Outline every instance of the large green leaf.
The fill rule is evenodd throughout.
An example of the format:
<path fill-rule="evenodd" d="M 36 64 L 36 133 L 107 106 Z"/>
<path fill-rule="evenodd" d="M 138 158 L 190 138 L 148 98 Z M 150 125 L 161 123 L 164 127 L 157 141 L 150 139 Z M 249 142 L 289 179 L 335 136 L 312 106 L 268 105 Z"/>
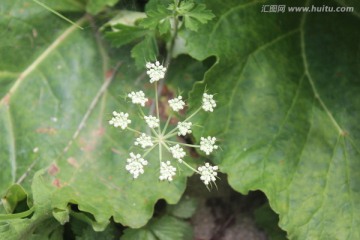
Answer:
<path fill-rule="evenodd" d="M 106 6 L 113 6 L 120 0 L 88 0 L 86 8 L 87 11 L 92 14 L 96 14 L 100 12 L 102 9 L 103 11 Z"/>
<path fill-rule="evenodd" d="M 186 36 L 188 50 L 192 56 L 200 60 L 213 55 L 217 57 L 217 62 L 206 75 L 205 81 L 194 88 L 192 99 L 198 99 L 206 87 L 210 93 L 216 93 L 218 107 L 212 116 L 204 116 L 200 119 L 205 126 L 201 131 L 202 135 L 214 135 L 220 138 L 219 144 L 222 149 L 214 157 L 214 161 L 220 165 L 220 170 L 228 174 L 230 184 L 237 190 L 243 193 L 253 190 L 260 189 L 268 196 L 271 206 L 280 216 L 280 226 L 288 232 L 288 237 L 295 239 L 360 239 L 360 210 L 360 128 L 359 124 L 360 112 L 360 82 L 359 45 L 360 39 L 358 9 L 353 13 L 261 13 L 262 4 L 252 1 L 226 0 L 219 6 L 217 1 L 207 1 L 207 5 L 215 14 L 217 18 L 196 33 L 192 33 Z M 307 6 L 339 6 L 335 1 L 309 1 Z M 264 3 L 270 5 L 290 3 L 272 1 Z M 355 6 L 349 1 L 348 6 Z"/>
<path fill-rule="evenodd" d="M 132 127 L 138 128 L 140 119 L 135 108 L 128 104 L 122 96 L 133 90 L 140 90 L 144 84 L 133 81 L 141 74 L 130 67 L 134 63 L 130 60 L 128 48 L 118 52 L 114 58 L 110 59 L 96 29 L 88 28 L 81 30 L 71 25 L 34 3 L 23 0 L 9 0 L 1 2 L 0 15 L 1 38 L 0 45 L 0 90 L 0 166 L 0 193 L 5 194 L 7 188 L 16 182 L 20 183 L 28 193 L 32 189 L 35 211 L 32 219 L 17 220 L 21 226 L 30 223 L 41 224 L 52 214 L 60 223 L 68 221 L 69 203 L 76 204 L 79 210 L 88 213 L 98 231 L 103 228 L 112 215 L 115 221 L 134 227 L 141 227 L 152 216 L 154 203 L 161 197 L 170 203 L 176 203 L 184 190 L 188 171 L 184 171 L 171 184 L 158 181 L 159 160 L 156 153 L 148 155 L 149 165 L 145 172 L 135 182 L 124 167 L 130 151 L 141 151 L 132 147 L 135 134 L 120 131 L 108 125 L 113 110 L 129 112 L 132 121 Z M 95 26 L 91 18 L 83 17 L 76 23 Z M 36 200 L 40 196 L 48 201 L 40 207 Z M 40 169 L 48 169 L 39 172 L 33 180 L 34 173 Z M 118 71 L 112 71 L 119 65 Z M 32 181 L 38 183 L 31 186 Z"/>

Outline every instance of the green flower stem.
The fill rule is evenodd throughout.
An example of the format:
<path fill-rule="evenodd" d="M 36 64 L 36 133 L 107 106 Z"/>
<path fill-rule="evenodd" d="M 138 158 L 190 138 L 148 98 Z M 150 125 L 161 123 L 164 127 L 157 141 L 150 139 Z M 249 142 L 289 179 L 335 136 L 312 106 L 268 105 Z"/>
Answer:
<path fill-rule="evenodd" d="M 188 121 L 198 113 L 202 108 L 200 106 L 198 109 L 187 118 L 182 122 L 184 122 Z M 170 137 L 174 135 L 171 135 L 178 129 L 177 125 L 175 128 L 170 131 L 170 132 L 166 134 L 164 138 L 165 138 L 165 139 Z"/>
<path fill-rule="evenodd" d="M 160 165 L 161 167 L 162 157 L 162 145 L 163 144 L 159 143 L 159 159 Z"/>
<path fill-rule="evenodd" d="M 154 145 L 144 153 L 142 157 L 144 158 L 159 144 L 156 144 Z"/>
<path fill-rule="evenodd" d="M 159 135 L 161 134 L 160 123 L 159 111 L 158 96 L 157 86 L 157 82 L 155 82 L 155 90 L 156 106 L 156 110 L 157 118 L 159 121 L 158 131 Z"/>
<path fill-rule="evenodd" d="M 182 159 L 182 163 L 193 171 L 199 174 L 201 173 L 195 169 L 188 164 L 183 160 Z M 171 142 L 173 141 L 167 141 L 162 143 L 166 149 L 170 152 L 171 152 L 169 148 L 166 143 Z M 173 142 L 173 143 L 177 143 L 178 144 L 177 142 Z"/>
<path fill-rule="evenodd" d="M 188 121 L 198 113 L 202 108 L 203 107 L 199 107 L 198 109 L 187 118 L 182 122 L 184 122 Z"/>
<path fill-rule="evenodd" d="M 169 148 L 165 142 L 162 142 L 163 146 L 170 152 L 171 152 Z"/>
<path fill-rule="evenodd" d="M 142 117 L 146 116 L 145 115 L 141 107 L 142 106 L 138 106 L 139 111 Z"/>
<path fill-rule="evenodd" d="M 189 165 L 189 164 L 184 161 L 182 161 L 182 163 L 193 171 L 199 174 L 201 173 L 195 169 Z"/>
<path fill-rule="evenodd" d="M 154 135 L 156 139 L 158 137 L 158 133 L 152 128 L 148 127 L 147 129 L 151 129 L 151 131 Z M 144 119 L 145 115 L 141 107 L 139 105 L 138 107 L 139 111 L 142 117 L 143 117 Z M 150 132 L 149 131 L 145 132 L 149 135 L 150 135 Z M 154 137 L 152 136 L 151 136 L 152 138 Z"/>
<path fill-rule="evenodd" d="M 163 132 L 162 130 L 162 135 L 164 135 L 166 131 L 172 116 L 172 114 L 169 114 L 168 118 L 164 127 Z"/>
<path fill-rule="evenodd" d="M 166 141 L 167 143 L 178 144 L 184 146 L 192 147 L 196 148 L 200 148 L 200 145 L 196 145 L 183 143 L 179 142 L 171 141 Z"/>
<path fill-rule="evenodd" d="M 165 140 L 172 137 L 177 135 L 179 133 L 175 132 L 172 131 L 170 132 L 164 136 L 164 138 Z M 174 133 L 171 133 L 172 132 Z"/>
<path fill-rule="evenodd" d="M 135 129 L 128 127 L 127 128 L 128 130 L 135 133 L 140 134 L 142 133 L 140 132 Z"/>
<path fill-rule="evenodd" d="M 177 134 L 176 132 L 178 128 L 177 127 L 177 126 L 164 136 L 165 140 L 166 139 L 173 136 Z"/>
<path fill-rule="evenodd" d="M 173 17 L 174 21 L 174 31 L 172 35 L 169 49 L 167 52 L 164 65 L 168 69 L 171 62 L 175 46 L 175 41 L 177 37 L 178 33 L 179 25 L 178 17 L 175 12 Z M 163 79 L 161 79 L 158 86 L 156 83 L 155 92 L 160 94 L 164 86 L 165 78 Z M 154 105 L 152 104 L 150 108 L 150 114 L 152 113 L 154 109 Z M 157 101 L 156 102 L 157 104 Z"/>

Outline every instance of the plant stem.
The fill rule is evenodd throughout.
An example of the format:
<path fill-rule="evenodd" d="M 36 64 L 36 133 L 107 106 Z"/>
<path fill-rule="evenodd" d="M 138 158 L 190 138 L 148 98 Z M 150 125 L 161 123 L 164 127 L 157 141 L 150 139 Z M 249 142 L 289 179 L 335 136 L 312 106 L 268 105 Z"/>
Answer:
<path fill-rule="evenodd" d="M 199 148 L 200 146 L 201 145 L 196 145 L 183 143 L 179 142 L 171 141 L 167 141 L 168 143 L 177 144 L 190 147 Z"/>
<path fill-rule="evenodd" d="M 172 114 L 169 114 L 168 118 L 164 127 L 163 132 L 162 130 L 162 135 L 164 135 L 166 131 L 172 116 Z"/>
<path fill-rule="evenodd" d="M 159 106 L 158 96 L 157 87 L 157 82 L 155 82 L 155 90 L 156 106 L 156 111 L 157 119 L 159 120 L 158 133 L 160 136 L 161 132 L 161 128 L 160 130 L 161 126 L 160 121 Z"/>
<path fill-rule="evenodd" d="M 168 71 L 169 66 L 171 62 L 175 44 L 175 41 L 178 34 L 178 26 L 179 24 L 178 19 L 176 14 L 175 12 L 173 17 L 174 21 L 174 29 L 172 37 L 170 44 L 169 49 L 167 52 L 164 65 Z M 156 92 L 160 94 L 161 93 L 164 86 L 165 78 L 164 78 L 160 80 Z M 153 103 L 150 108 L 150 112 L 149 110 L 150 116 L 154 111 L 154 107 L 155 109 L 154 103 Z"/>
<path fill-rule="evenodd" d="M 142 157 L 145 158 L 147 155 L 148 154 L 158 145 L 156 144 L 154 145 L 144 153 Z"/>
<path fill-rule="evenodd" d="M 201 107 L 198 108 L 198 109 L 187 118 L 182 122 L 185 122 L 189 120 L 198 113 L 201 109 Z M 164 136 L 165 139 L 170 137 L 174 135 L 172 135 L 178 128 L 177 126 L 168 133 Z"/>
<path fill-rule="evenodd" d="M 193 171 L 199 174 L 200 174 L 197 170 L 192 167 L 184 161 L 182 161 L 182 163 Z"/>

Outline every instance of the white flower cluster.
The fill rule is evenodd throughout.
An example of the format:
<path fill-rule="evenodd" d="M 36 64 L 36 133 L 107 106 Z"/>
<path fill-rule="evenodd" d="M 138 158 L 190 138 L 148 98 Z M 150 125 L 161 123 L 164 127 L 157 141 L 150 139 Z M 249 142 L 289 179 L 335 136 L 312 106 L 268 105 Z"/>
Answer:
<path fill-rule="evenodd" d="M 201 176 L 200 179 L 207 185 L 211 182 L 215 182 L 217 174 L 218 166 L 212 166 L 208 163 L 206 163 L 205 166 L 202 166 L 198 167 L 198 170 Z"/>
<path fill-rule="evenodd" d="M 177 129 L 178 127 L 178 136 L 185 136 L 187 134 L 191 134 L 192 132 L 191 128 L 192 124 L 191 122 L 178 122 Z"/>
<path fill-rule="evenodd" d="M 140 107 L 140 113 L 150 131 L 146 134 L 128 126 L 131 122 L 128 113 L 114 111 L 112 119 L 109 122 L 109 124 L 122 129 L 126 129 L 139 135 L 133 144 L 140 147 L 145 150 L 142 155 L 131 152 L 126 164 L 125 168 L 135 179 L 144 173 L 144 166 L 148 165 L 148 161 L 144 159 L 157 146 L 158 150 L 160 161 L 160 171 L 159 180 L 173 181 L 177 169 L 171 165 L 171 161 L 163 161 L 163 150 L 167 150 L 177 162 L 191 169 L 196 173 L 200 174 L 200 178 L 206 186 L 216 181 L 218 166 L 212 166 L 208 163 L 195 169 L 184 161 L 186 154 L 185 147 L 194 147 L 204 152 L 208 155 L 218 148 L 215 137 L 209 136 L 205 138 L 201 136 L 199 145 L 195 145 L 182 142 L 176 142 L 171 139 L 177 136 L 185 136 L 192 133 L 191 128 L 193 124 L 189 120 L 198 113 L 202 109 L 207 112 L 213 112 L 216 105 L 213 95 L 204 93 L 202 99 L 202 105 L 183 121 L 179 121 L 171 130 L 167 131 L 171 122 L 173 112 L 170 113 L 164 127 L 160 124 L 160 118 L 158 102 L 156 105 L 156 117 L 152 115 L 146 116 Z M 166 68 L 157 61 L 154 63 L 147 63 L 146 66 L 148 75 L 150 79 L 150 83 L 156 82 L 165 77 Z M 127 96 L 131 99 L 132 103 L 144 107 L 148 100 L 143 91 L 130 92 Z M 180 95 L 168 101 L 170 108 L 175 112 L 183 110 L 186 104 Z M 155 99 L 158 99 L 158 93 L 155 91 Z"/>
<path fill-rule="evenodd" d="M 166 68 L 162 66 L 159 62 L 160 61 L 156 61 L 154 65 L 154 63 L 146 63 L 147 73 L 150 78 L 150 83 L 152 83 L 164 78 L 165 76 Z"/>
<path fill-rule="evenodd" d="M 213 137 L 208 136 L 207 138 L 201 137 L 200 142 L 200 150 L 205 152 L 207 156 L 208 155 L 209 155 L 213 150 L 219 148 L 217 147 L 219 146 L 215 145 L 216 139 L 217 138 Z"/>
<path fill-rule="evenodd" d="M 148 136 L 144 133 L 142 133 L 136 140 L 134 144 L 137 146 L 137 145 L 141 145 L 142 148 L 150 147 L 153 146 L 153 143 L 150 136 Z"/>
<path fill-rule="evenodd" d="M 179 97 L 169 100 L 168 102 L 170 106 L 173 110 L 173 111 L 178 112 L 178 111 L 183 109 L 185 105 L 185 103 L 182 99 L 182 96 L 179 96 Z"/>
<path fill-rule="evenodd" d="M 173 157 L 173 158 L 177 159 L 180 163 L 184 160 L 181 159 L 184 158 L 186 154 L 183 148 L 181 148 L 179 144 L 174 145 L 176 146 L 170 147 L 170 152 L 172 153 Z"/>
<path fill-rule="evenodd" d="M 143 91 L 140 91 L 136 92 L 132 92 L 128 94 L 128 97 L 131 98 L 132 102 L 132 103 L 137 104 L 139 104 L 144 107 L 146 102 L 148 101 L 148 98 L 146 98 L 144 93 Z"/>
<path fill-rule="evenodd" d="M 213 95 L 212 95 L 205 93 L 203 94 L 202 103 L 202 108 L 206 111 L 214 112 L 213 111 L 213 110 L 216 106 L 216 103 L 214 99 L 213 100 Z"/>
<path fill-rule="evenodd" d="M 130 154 L 130 158 L 127 159 L 127 163 L 128 163 L 125 168 L 128 171 L 132 174 L 135 179 L 141 174 L 145 173 L 144 172 L 143 166 L 147 165 L 149 163 L 144 159 L 142 158 L 140 154 L 136 154 L 136 156 L 132 151 Z"/>
<path fill-rule="evenodd" d="M 176 168 L 172 166 L 171 165 L 170 161 L 165 162 L 161 162 L 160 170 L 160 174 L 159 179 L 161 180 L 165 180 L 172 181 L 174 176 L 175 176 L 176 172 Z"/>
<path fill-rule="evenodd" d="M 150 128 L 154 128 L 159 127 L 159 119 L 156 118 L 156 117 L 149 115 L 151 116 L 144 116 L 144 118 L 146 122 Z"/>
<path fill-rule="evenodd" d="M 109 122 L 109 124 L 114 126 L 115 127 L 122 127 L 120 128 L 125 129 L 131 122 L 132 121 L 128 119 L 128 113 L 119 112 L 121 113 L 119 113 L 115 111 L 113 111 L 113 117 Z"/>

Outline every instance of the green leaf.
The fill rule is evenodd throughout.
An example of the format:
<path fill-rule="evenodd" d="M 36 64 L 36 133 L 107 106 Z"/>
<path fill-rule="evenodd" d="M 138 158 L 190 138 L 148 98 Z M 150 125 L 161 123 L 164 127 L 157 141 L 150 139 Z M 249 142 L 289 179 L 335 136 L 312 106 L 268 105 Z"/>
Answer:
<path fill-rule="evenodd" d="M 56 11 L 67 12 L 80 12 L 84 11 L 85 7 L 85 0 L 64 0 L 60 1 L 56 0 L 37 0 L 41 3 L 44 4 L 52 9 Z M 31 2 L 31 4 L 38 4 L 34 1 L 34 3 L 33 0 L 27 2 Z M 38 5 L 37 5 L 39 9 L 43 8 L 42 6 Z"/>
<path fill-rule="evenodd" d="M 162 35 L 169 32 L 171 28 L 170 22 L 173 17 L 173 16 L 172 12 L 167 9 L 164 5 L 156 5 L 156 7 L 157 8 L 146 11 L 147 18 L 142 19 L 139 24 L 141 26 L 148 29 L 152 29 L 153 30 L 158 29 L 160 34 Z"/>
<path fill-rule="evenodd" d="M 27 211 L 21 213 L 13 214 L 6 218 L 0 217 L 0 239 L 35 239 L 58 239 L 59 233 L 62 232 L 62 227 L 59 222 L 52 218 L 51 211 L 51 200 L 47 192 L 47 187 L 43 183 L 43 178 L 40 176 L 46 171 L 42 170 L 35 174 L 34 180 L 32 184 L 34 199 L 33 207 Z M 31 218 L 24 218 L 30 216 L 31 213 Z M 55 238 L 51 238 L 52 235 Z"/>
<path fill-rule="evenodd" d="M 173 205 L 168 205 L 167 210 L 169 213 L 169 214 L 179 218 L 184 218 L 184 219 L 192 217 L 192 216 L 195 212 L 198 205 L 198 203 L 196 199 L 188 196 L 184 196 L 177 204 Z"/>
<path fill-rule="evenodd" d="M 11 87 L 0 96 L 0 146 L 1 170 L 0 192 L 4 195 L 8 187 L 17 182 L 28 192 L 32 192 L 35 210 L 31 219 L 19 219 L 6 223 L 11 230 L 5 232 L 3 236 L 15 232 L 19 235 L 28 234 L 39 225 L 55 216 L 63 223 L 67 221 L 69 204 L 76 204 L 81 212 L 88 214 L 95 223 L 104 227 L 111 217 L 117 222 L 133 227 L 142 227 L 153 214 L 153 208 L 158 199 L 164 199 L 169 203 L 176 203 L 185 189 L 186 177 L 191 172 L 186 170 L 170 184 L 158 180 L 159 161 L 157 152 L 148 155 L 149 167 L 135 182 L 125 168 L 126 160 L 131 149 L 135 137 L 133 133 L 120 131 L 108 125 L 113 110 L 128 112 L 133 120 L 132 127 L 142 130 L 143 122 L 138 116 L 137 109 L 128 104 L 121 96 L 131 91 L 144 88 L 135 85 L 134 81 L 140 74 L 134 67 L 129 55 L 129 49 L 124 49 L 110 53 L 115 57 L 110 59 L 109 53 L 97 33 L 91 27 L 80 30 L 34 4 L 24 8 L 25 0 L 6 1 L 0 9 L 3 18 L 0 18 L 1 35 L 5 31 L 7 37 L 0 41 L 0 72 L 16 73 L 11 80 Z M 80 25 L 97 24 L 89 18 L 83 17 L 76 22 Z"/>
<path fill-rule="evenodd" d="M 173 217 L 166 215 L 158 219 L 153 219 L 144 227 L 140 229 L 126 229 L 121 239 L 128 240 L 132 239 L 141 240 L 153 239 L 166 240 L 183 240 L 192 239 L 193 235 L 192 229 L 189 223 L 183 221 Z"/>
<path fill-rule="evenodd" d="M 138 68 L 143 68 L 147 62 L 154 61 L 155 61 L 159 53 L 157 42 L 154 36 L 150 35 L 148 35 L 142 41 L 132 48 L 131 52 L 131 56 L 135 59 L 135 63 Z"/>
<path fill-rule="evenodd" d="M 119 24 L 112 27 L 114 28 L 114 32 L 107 32 L 105 35 L 111 42 L 113 46 L 120 47 L 131 42 L 135 40 L 137 40 L 146 36 L 149 34 L 149 30 L 145 29 L 141 27 L 122 25 L 124 24 Z"/>
<path fill-rule="evenodd" d="M 191 2 L 182 1 L 184 2 L 181 2 L 178 11 L 180 16 L 183 16 L 184 18 L 185 27 L 190 30 L 195 31 L 197 31 L 200 25 L 201 24 L 205 24 L 209 21 L 215 17 L 215 15 L 211 12 L 212 11 L 205 8 L 207 7 L 203 4 L 195 4 Z"/>
<path fill-rule="evenodd" d="M 19 202 L 20 202 L 27 199 L 27 194 L 23 188 L 19 185 L 18 184 L 14 184 L 8 189 L 4 197 L 2 197 L 1 201 L 7 213 L 13 213 L 17 206 Z"/>
<path fill-rule="evenodd" d="M 87 223 L 77 219 L 72 219 L 70 223 L 72 231 L 76 237 L 76 240 L 95 240 L 99 239 L 104 240 L 111 240 L 118 239 L 117 237 L 116 239 L 116 234 L 117 230 L 115 224 L 109 224 L 104 231 L 100 232 L 95 232 L 91 225 L 87 224 Z"/>
<path fill-rule="evenodd" d="M 115 26 L 119 24 L 121 25 L 132 26 L 136 26 L 136 23 L 141 19 L 146 17 L 146 14 L 143 12 L 134 11 L 126 10 L 120 10 L 115 17 L 114 17 L 100 28 L 103 29 L 108 26 L 109 26 L 113 29 L 111 30 L 115 30 Z"/>
<path fill-rule="evenodd" d="M 217 57 L 216 64 L 206 74 L 205 82 L 196 85 L 191 99 L 200 99 L 205 88 L 211 93 L 215 93 L 218 107 L 210 117 L 203 116 L 197 120 L 206 126 L 194 132 L 199 139 L 200 134 L 217 136 L 222 150 L 217 152 L 213 158 L 215 163 L 219 164 L 221 171 L 228 174 L 230 184 L 233 188 L 242 193 L 258 189 L 266 194 L 274 211 L 280 215 L 280 226 L 287 231 L 290 239 L 359 239 L 360 209 L 360 129 L 359 122 L 360 93 L 359 82 L 360 76 L 357 51 L 360 38 L 358 27 L 360 23 L 359 18 L 351 13 L 296 13 L 272 14 L 261 13 L 262 4 L 254 2 L 227 0 L 220 9 L 217 1 L 207 1 L 207 6 L 218 16 L 217 20 L 203 26 L 198 33 L 193 33 L 186 36 L 188 49 L 192 56 L 201 60 L 213 55 Z M 309 1 L 309 5 L 313 4 L 339 6 L 333 1 L 319 2 Z M 278 0 L 265 3 L 270 5 L 285 4 Z"/>
<path fill-rule="evenodd" d="M 184 240 L 191 239 L 193 238 L 193 234 L 192 229 L 189 223 L 186 222 L 175 218 L 170 216 L 165 216 L 153 222 L 150 227 L 151 231 L 155 234 L 158 239 L 163 240 Z"/>
<path fill-rule="evenodd" d="M 124 235 L 122 236 L 122 240 L 158 240 L 150 230 L 141 228 L 142 229 L 133 229 L 129 228 L 124 230 Z"/>
<path fill-rule="evenodd" d="M 264 229 L 266 233 L 270 240 L 286 240 L 286 232 L 280 229 L 278 225 L 279 219 L 278 215 L 272 211 L 269 205 L 270 204 L 265 204 L 259 208 L 255 210 L 254 214 L 256 223 L 259 227 Z"/>
<path fill-rule="evenodd" d="M 119 0 L 88 0 L 86 7 L 86 11 L 94 15 L 98 13 L 103 10 L 106 6 L 110 7 L 115 5 Z"/>

